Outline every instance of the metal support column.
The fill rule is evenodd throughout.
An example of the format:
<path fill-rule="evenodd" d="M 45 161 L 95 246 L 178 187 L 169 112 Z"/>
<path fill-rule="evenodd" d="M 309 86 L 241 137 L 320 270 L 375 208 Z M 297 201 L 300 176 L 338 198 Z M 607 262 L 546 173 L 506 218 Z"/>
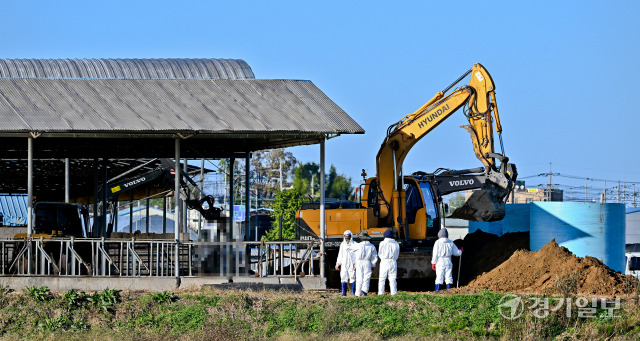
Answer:
<path fill-rule="evenodd" d="M 64 159 L 65 165 L 65 203 L 69 203 L 70 201 L 70 161 L 69 157 Z"/>
<path fill-rule="evenodd" d="M 201 191 L 204 191 L 204 158 L 201 158 L 200 177 L 200 189 L 201 189 L 199 197 L 200 201 L 204 196 L 204 193 Z M 197 216 L 199 216 L 198 223 L 198 232 L 197 230 L 198 236 L 198 241 L 200 241 L 200 237 L 202 228 L 202 222 L 203 218 L 201 214 Z"/>
<path fill-rule="evenodd" d="M 107 227 L 108 222 L 107 217 L 108 201 L 107 199 L 108 195 L 106 189 L 108 178 L 108 159 L 104 158 L 102 160 L 102 180 L 103 188 L 101 198 L 102 202 L 101 213 L 101 228 L 100 237 L 107 237 L 107 231 L 108 225 Z"/>
<path fill-rule="evenodd" d="M 230 185 L 229 190 L 230 194 L 229 197 L 229 209 L 230 231 L 228 231 L 227 236 L 230 232 L 232 237 L 231 241 L 236 241 L 236 226 L 234 218 L 234 214 L 235 194 L 234 190 L 235 186 L 234 170 L 235 168 L 235 158 L 231 157 L 229 163 L 229 169 Z M 231 268 L 231 258 L 233 255 L 233 251 L 232 244 L 228 243 L 226 246 L 226 271 L 227 277 L 230 278 L 232 273 Z M 225 241 L 229 241 L 228 239 Z"/>
<path fill-rule="evenodd" d="M 31 245 L 30 241 L 33 233 L 33 137 L 29 135 L 28 140 L 28 168 L 27 201 L 28 208 L 27 227 L 27 235 L 29 243 L 27 258 L 27 273 L 31 275 L 31 256 L 32 258 Z"/>
<path fill-rule="evenodd" d="M 231 234 L 235 239 L 235 227 L 234 214 L 235 194 L 234 190 L 235 186 L 234 170 L 235 166 L 235 159 L 233 156 L 229 161 L 229 179 L 230 177 L 229 186 L 229 207 L 230 229 Z"/>
<path fill-rule="evenodd" d="M 182 213 L 183 227 L 181 230 L 182 232 L 187 233 L 188 231 L 188 222 L 189 218 L 188 217 L 189 211 L 187 207 L 186 201 L 183 201 L 182 205 Z M 188 159 L 184 158 L 186 159 L 183 159 L 183 170 L 185 175 L 188 176 Z M 189 200 L 192 198 L 184 198 Z"/>
<path fill-rule="evenodd" d="M 146 229 L 146 233 L 150 233 L 150 197 L 149 199 L 150 194 L 150 190 L 151 189 L 147 188 L 146 209 L 146 223 L 145 225 Z"/>
<path fill-rule="evenodd" d="M 323 138 L 320 143 L 320 191 L 321 189 L 320 198 L 320 221 L 321 237 L 320 251 L 321 255 L 320 264 L 320 277 L 324 279 L 325 277 L 325 248 L 324 244 L 326 228 L 325 221 L 325 139 Z"/>
<path fill-rule="evenodd" d="M 99 159 L 94 157 L 94 193 L 93 212 L 93 216 L 92 237 L 99 237 L 100 227 L 100 223 L 98 211 L 99 191 Z"/>
<path fill-rule="evenodd" d="M 119 202 L 118 198 L 116 198 L 114 204 L 114 212 L 115 216 L 113 220 L 114 221 L 113 228 L 112 232 L 118 232 L 119 211 Z"/>
<path fill-rule="evenodd" d="M 167 199 L 166 195 L 164 196 L 163 197 L 163 216 L 162 229 L 162 233 L 165 234 L 166 234 L 166 223 L 167 205 Z"/>
<path fill-rule="evenodd" d="M 130 224 L 129 231 L 131 233 L 133 233 L 133 207 L 134 203 L 133 201 L 134 197 L 133 190 L 130 195 L 129 215 L 129 220 Z"/>
<path fill-rule="evenodd" d="M 180 182 L 181 178 L 180 171 L 180 138 L 176 136 L 175 141 L 175 163 L 174 168 L 175 172 L 174 183 L 174 193 L 175 207 L 174 220 L 175 242 L 176 240 L 175 249 L 175 264 L 176 288 L 180 287 L 179 255 L 179 248 L 181 225 L 180 213 L 181 209 L 180 196 Z"/>
<path fill-rule="evenodd" d="M 250 221 L 250 163 L 250 153 L 246 153 L 245 176 L 245 229 L 246 239 L 249 240 L 248 236 L 251 230 Z"/>

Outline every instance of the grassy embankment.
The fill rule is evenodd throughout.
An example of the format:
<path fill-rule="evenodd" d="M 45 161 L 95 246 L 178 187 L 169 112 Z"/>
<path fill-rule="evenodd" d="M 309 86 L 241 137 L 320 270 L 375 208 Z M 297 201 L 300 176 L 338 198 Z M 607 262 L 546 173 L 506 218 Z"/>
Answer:
<path fill-rule="evenodd" d="M 21 292 L 10 292 L 5 288 L 0 289 L 0 335 L 6 339 L 91 339 L 113 340 L 132 339 L 165 340 L 188 339 L 278 339 L 285 340 L 338 338 L 349 340 L 402 339 L 540 339 L 555 338 L 580 340 L 587 339 L 638 339 L 640 335 L 640 312 L 635 298 L 624 299 L 621 309 L 615 311 L 619 318 L 607 318 L 604 310 L 598 309 L 596 318 L 578 318 L 576 309 L 568 318 L 563 309 L 544 318 L 535 318 L 532 311 L 527 311 L 518 319 L 510 321 L 500 317 L 498 306 L 502 295 L 490 292 L 467 294 L 443 294 L 401 293 L 395 296 L 371 296 L 363 298 L 343 298 L 334 293 L 312 292 L 297 293 L 291 292 L 217 290 L 213 289 L 157 293 L 119 292 L 111 290 L 88 294 L 80 292 L 52 293 L 46 288 L 33 287 Z"/>

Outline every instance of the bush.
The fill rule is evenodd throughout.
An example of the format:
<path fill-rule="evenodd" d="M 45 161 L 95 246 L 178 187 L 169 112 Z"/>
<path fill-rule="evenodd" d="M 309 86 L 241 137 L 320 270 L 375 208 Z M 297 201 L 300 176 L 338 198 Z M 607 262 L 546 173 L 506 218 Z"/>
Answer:
<path fill-rule="evenodd" d="M 86 298 L 96 307 L 106 313 L 113 313 L 115 309 L 116 304 L 120 302 L 120 290 L 115 290 L 106 288 L 101 292 L 96 292 Z"/>
<path fill-rule="evenodd" d="M 27 296 L 36 301 L 47 301 L 51 299 L 52 297 L 51 293 L 48 287 L 44 286 L 31 286 L 33 287 L 28 287 L 25 289 Z"/>
<path fill-rule="evenodd" d="M 177 298 L 174 294 L 168 291 L 164 291 L 161 293 L 153 293 L 148 296 L 151 300 L 157 303 L 170 303 L 174 302 Z"/>

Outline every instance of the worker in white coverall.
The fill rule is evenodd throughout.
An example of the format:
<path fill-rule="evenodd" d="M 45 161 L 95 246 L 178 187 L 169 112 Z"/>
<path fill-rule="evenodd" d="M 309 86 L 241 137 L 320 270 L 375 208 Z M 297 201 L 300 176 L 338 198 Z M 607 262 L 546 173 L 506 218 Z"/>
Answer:
<path fill-rule="evenodd" d="M 450 289 L 453 282 L 452 271 L 452 265 L 451 256 L 461 256 L 463 249 L 459 249 L 448 237 L 448 231 L 443 227 L 438 233 L 439 239 L 434 243 L 432 259 L 432 269 L 436 271 L 435 291 L 439 291 L 444 281 L 446 284 L 446 289 Z"/>
<path fill-rule="evenodd" d="M 397 284 L 396 280 L 397 274 L 397 260 L 399 256 L 399 245 L 393 237 L 393 230 L 388 230 L 384 232 L 384 240 L 379 244 L 378 251 L 378 256 L 380 259 L 380 266 L 378 288 L 378 295 L 384 295 L 385 289 L 385 282 L 388 277 L 391 295 L 395 295 L 397 292 Z"/>
<path fill-rule="evenodd" d="M 340 270 L 340 274 L 342 287 L 342 296 L 346 296 L 348 283 L 349 281 L 351 284 L 352 295 L 355 295 L 355 277 L 356 279 L 355 270 L 355 254 L 353 251 L 349 251 L 349 248 L 356 244 L 353 240 L 352 231 L 348 230 L 343 233 L 343 240 L 340 247 L 335 269 Z"/>
<path fill-rule="evenodd" d="M 360 296 L 367 295 L 369 288 L 369 284 L 372 272 L 376 265 L 377 261 L 377 252 L 375 246 L 367 240 L 355 244 L 348 249 L 354 251 L 356 260 L 355 264 L 356 276 L 356 296 Z"/>

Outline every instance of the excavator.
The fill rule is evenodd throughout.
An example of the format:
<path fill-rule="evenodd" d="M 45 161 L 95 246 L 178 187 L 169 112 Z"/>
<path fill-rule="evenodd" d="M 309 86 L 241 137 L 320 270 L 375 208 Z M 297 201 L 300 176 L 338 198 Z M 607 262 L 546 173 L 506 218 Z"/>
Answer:
<path fill-rule="evenodd" d="M 53 202 L 39 202 L 34 205 L 34 221 L 33 238 L 70 237 L 82 238 L 91 237 L 100 237 L 100 231 L 95 226 L 95 219 L 93 231 L 89 231 L 90 226 L 88 210 L 81 204 Z M 137 189 L 152 185 L 156 187 L 170 190 L 174 188 L 175 174 L 173 161 L 169 159 L 160 159 L 160 165 L 152 170 L 136 176 L 124 177 L 134 170 L 124 173 L 108 181 L 106 185 L 99 189 L 98 212 L 102 205 L 106 205 L 110 217 L 107 227 L 105 236 L 109 237 L 113 231 L 115 219 L 117 218 L 117 200 L 120 195 Z M 196 183 L 181 169 L 181 197 L 185 202 L 188 208 L 197 210 L 208 220 L 220 218 L 221 209 L 214 206 L 214 197 L 204 194 L 202 198 L 197 198 L 195 189 L 201 192 Z M 15 236 L 17 238 L 26 238 L 26 234 L 22 233 Z"/>
<path fill-rule="evenodd" d="M 106 202 L 108 206 L 108 210 L 111 214 L 107 229 L 107 237 L 109 237 L 113 231 L 115 217 L 117 216 L 116 210 L 118 197 L 123 193 L 154 183 L 160 182 L 159 187 L 164 188 L 173 189 L 174 185 L 175 177 L 174 163 L 169 159 L 164 158 L 160 160 L 160 165 L 156 169 L 140 175 L 116 181 L 108 181 L 106 188 Z M 214 206 L 215 199 L 210 195 L 203 195 L 201 199 L 196 196 L 196 189 L 202 193 L 202 191 L 194 181 L 184 171 L 180 170 L 181 175 L 180 179 L 181 197 L 184 201 L 189 209 L 194 209 L 200 212 L 206 221 L 220 218 L 221 214 L 221 209 Z M 100 201 L 97 205 L 101 205 Z"/>
<path fill-rule="evenodd" d="M 473 193 L 464 204 L 447 217 L 487 222 L 502 220 L 505 215 L 505 203 L 514 185 L 517 175 L 516 166 L 505 156 L 501 135 L 502 131 L 495 94 L 495 85 L 488 71 L 478 62 L 471 69 L 415 111 L 389 126 L 386 136 L 376 156 L 376 176 L 368 178 L 364 169 L 362 173 L 364 183 L 358 188 L 361 194 L 357 201 L 338 201 L 325 203 L 325 248 L 328 260 L 335 259 L 344 231 L 351 230 L 356 240 L 369 239 L 374 245 L 380 242 L 385 231 L 392 229 L 402 251 L 398 260 L 398 278 L 424 278 L 434 276 L 430 266 L 431 248 L 443 223 L 443 212 L 448 212 L 448 205 L 443 203 L 442 197 L 450 193 L 473 189 Z M 462 126 L 470 135 L 475 155 L 483 166 L 464 170 L 438 169 L 432 173 L 416 172 L 410 175 L 403 175 L 403 164 L 409 152 L 415 144 L 461 108 L 469 124 Z M 302 240 L 317 239 L 321 235 L 319 203 L 305 203 L 296 213 L 296 238 Z M 500 145 L 500 154 L 494 150 L 494 122 Z M 469 84 L 456 86 L 470 74 Z"/>

